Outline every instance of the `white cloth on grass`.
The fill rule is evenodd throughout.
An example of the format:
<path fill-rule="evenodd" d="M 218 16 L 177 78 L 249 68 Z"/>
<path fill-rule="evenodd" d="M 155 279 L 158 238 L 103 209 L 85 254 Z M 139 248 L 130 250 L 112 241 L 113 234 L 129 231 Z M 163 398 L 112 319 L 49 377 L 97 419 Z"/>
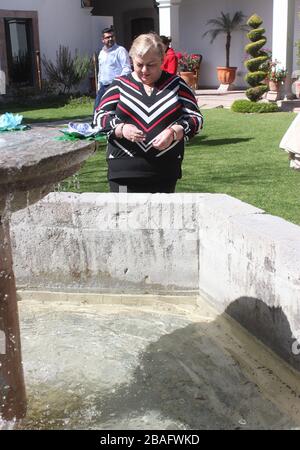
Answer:
<path fill-rule="evenodd" d="M 300 112 L 293 121 L 284 135 L 279 145 L 279 147 L 289 153 L 290 167 L 296 170 L 300 170 Z"/>

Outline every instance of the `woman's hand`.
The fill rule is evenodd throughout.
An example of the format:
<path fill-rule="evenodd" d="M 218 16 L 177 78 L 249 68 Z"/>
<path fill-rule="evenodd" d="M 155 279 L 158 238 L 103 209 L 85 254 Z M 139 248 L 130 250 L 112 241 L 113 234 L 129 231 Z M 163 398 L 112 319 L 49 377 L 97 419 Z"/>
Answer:
<path fill-rule="evenodd" d="M 122 136 L 118 136 L 118 133 L 116 137 L 123 137 L 132 142 L 140 142 L 145 140 L 145 134 L 134 125 L 128 124 L 124 124 L 121 130 Z M 120 129 L 122 124 L 121 123 L 117 128 L 120 127 Z M 117 133 L 119 132 L 116 128 Z"/>
<path fill-rule="evenodd" d="M 171 128 L 166 128 L 166 129 L 156 136 L 152 143 L 153 147 L 158 150 L 163 150 L 167 148 L 171 145 L 174 140 L 174 130 Z"/>

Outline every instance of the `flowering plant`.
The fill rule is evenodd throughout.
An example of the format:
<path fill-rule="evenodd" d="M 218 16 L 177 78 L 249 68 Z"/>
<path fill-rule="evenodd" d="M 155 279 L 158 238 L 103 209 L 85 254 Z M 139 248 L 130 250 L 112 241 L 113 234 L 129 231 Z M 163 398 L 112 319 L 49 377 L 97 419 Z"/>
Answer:
<path fill-rule="evenodd" d="M 279 62 L 280 61 L 274 60 L 276 61 L 270 62 L 269 66 L 268 75 L 268 79 L 271 81 L 279 82 L 283 82 L 285 80 L 287 73 L 287 72 Z"/>
<path fill-rule="evenodd" d="M 197 68 L 198 70 L 201 60 L 201 55 L 184 53 L 178 53 L 178 59 L 179 67 L 180 71 L 187 71 L 194 72 Z"/>

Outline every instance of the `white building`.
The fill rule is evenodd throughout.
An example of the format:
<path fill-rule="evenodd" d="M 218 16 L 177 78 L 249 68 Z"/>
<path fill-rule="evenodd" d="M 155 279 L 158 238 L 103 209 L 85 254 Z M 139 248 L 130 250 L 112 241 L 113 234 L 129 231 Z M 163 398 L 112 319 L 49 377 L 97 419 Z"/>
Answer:
<path fill-rule="evenodd" d="M 99 50 L 101 43 L 101 29 L 114 23 L 118 41 L 128 48 L 133 37 L 142 32 L 153 30 L 165 35 L 172 35 L 172 45 L 177 50 L 203 54 L 199 83 L 200 87 L 216 87 L 218 84 L 215 67 L 225 65 L 225 36 L 219 36 L 211 45 L 208 37 L 201 37 L 207 29 L 206 23 L 209 19 L 219 17 L 221 11 L 233 14 L 239 9 L 248 17 L 255 12 L 264 19 L 263 26 L 266 30 L 267 43 L 266 47 L 272 49 L 274 58 L 276 58 L 291 72 L 296 69 L 295 41 L 300 38 L 300 19 L 297 14 L 300 10 L 300 0 L 156 0 L 0 0 L 0 93 L 4 91 L 4 78 L 8 87 L 12 82 L 11 78 L 12 54 L 17 51 L 28 50 L 32 53 L 31 66 L 31 82 L 37 83 L 36 51 L 40 51 L 40 56 L 44 55 L 49 59 L 55 60 L 56 52 L 60 45 L 68 46 L 73 53 L 76 48 L 82 54 L 90 54 Z M 243 64 L 245 46 L 248 41 L 244 32 L 234 32 L 232 37 L 230 66 L 238 66 L 236 85 L 241 87 L 246 85 L 243 79 L 245 72 Z"/>

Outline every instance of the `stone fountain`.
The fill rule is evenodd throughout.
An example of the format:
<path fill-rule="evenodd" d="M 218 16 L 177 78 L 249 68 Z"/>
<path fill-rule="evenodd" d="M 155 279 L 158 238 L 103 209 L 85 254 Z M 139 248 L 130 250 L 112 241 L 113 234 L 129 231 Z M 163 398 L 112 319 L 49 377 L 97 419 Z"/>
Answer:
<path fill-rule="evenodd" d="M 21 355 L 21 348 L 15 278 L 14 278 L 9 226 L 10 216 L 12 212 L 26 207 L 42 198 L 52 190 L 54 184 L 77 172 L 83 163 L 96 149 L 96 142 L 83 140 L 73 141 L 58 141 L 54 138 L 59 134 L 57 129 L 48 127 L 37 127 L 28 131 L 3 133 L 0 137 L 0 417 L 5 420 L 20 419 L 26 415 L 26 397 Z"/>

